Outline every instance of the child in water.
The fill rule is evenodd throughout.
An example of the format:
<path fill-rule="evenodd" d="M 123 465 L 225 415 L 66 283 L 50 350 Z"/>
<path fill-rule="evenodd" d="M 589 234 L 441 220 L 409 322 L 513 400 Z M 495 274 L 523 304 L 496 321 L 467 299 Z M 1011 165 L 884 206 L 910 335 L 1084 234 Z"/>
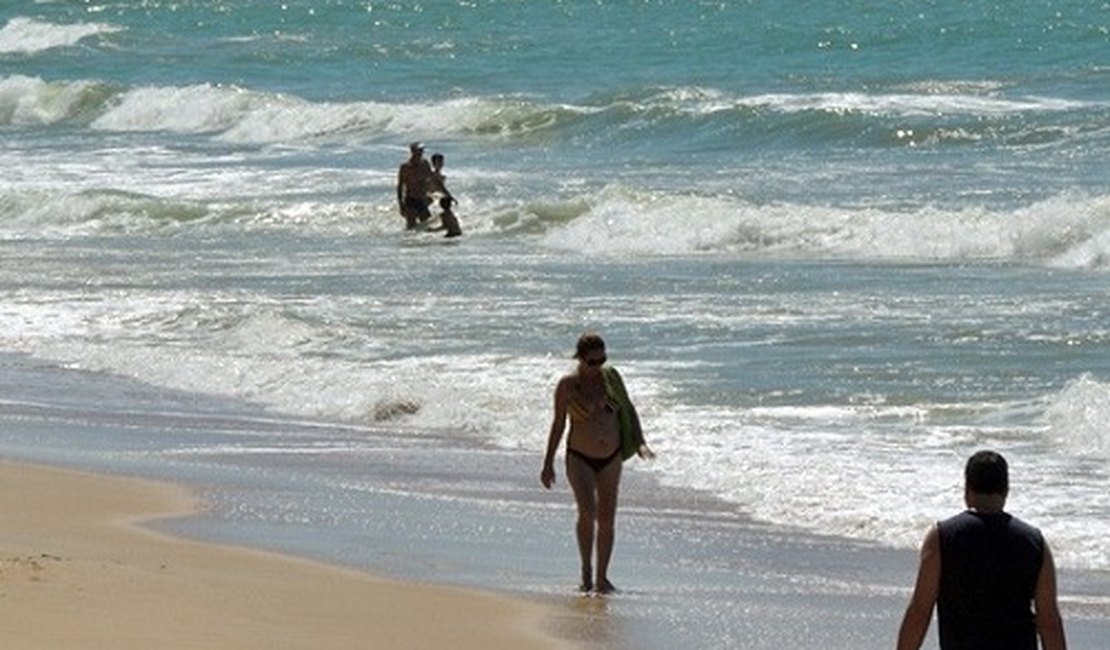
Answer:
<path fill-rule="evenodd" d="M 456 201 L 446 188 L 445 183 L 446 176 L 443 172 L 445 158 L 441 153 L 437 153 L 432 156 L 433 192 L 440 194 L 439 204 L 442 210 L 440 216 L 442 225 L 430 230 L 446 230 L 445 237 L 456 237 L 462 234 L 458 221 L 451 208 Z"/>
<path fill-rule="evenodd" d="M 433 230 L 446 230 L 445 237 L 450 238 L 460 236 L 462 233 L 458 220 L 452 210 L 452 205 L 454 201 L 453 197 L 445 196 L 440 199 L 439 204 L 442 210 L 440 215 L 441 221 L 441 226 Z"/>

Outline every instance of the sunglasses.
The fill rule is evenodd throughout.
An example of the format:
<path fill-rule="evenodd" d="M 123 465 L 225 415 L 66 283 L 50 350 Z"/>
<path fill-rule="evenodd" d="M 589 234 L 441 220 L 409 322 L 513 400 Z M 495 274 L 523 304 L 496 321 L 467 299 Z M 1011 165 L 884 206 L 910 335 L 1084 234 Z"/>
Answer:
<path fill-rule="evenodd" d="M 604 354 L 600 357 L 587 359 L 583 359 L 583 362 L 588 366 L 595 367 L 603 365 L 607 361 L 607 357 Z"/>

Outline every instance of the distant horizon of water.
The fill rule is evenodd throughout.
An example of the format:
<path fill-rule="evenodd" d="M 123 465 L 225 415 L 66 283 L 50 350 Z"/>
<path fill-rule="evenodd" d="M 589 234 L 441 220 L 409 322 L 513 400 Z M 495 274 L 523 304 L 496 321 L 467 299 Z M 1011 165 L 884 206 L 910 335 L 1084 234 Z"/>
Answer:
<path fill-rule="evenodd" d="M 550 393 L 581 331 L 600 330 L 644 415 L 659 462 L 634 468 L 669 486 L 713 494 L 758 521 L 903 548 L 917 545 L 929 524 L 957 507 L 963 461 L 975 448 L 994 446 L 1010 458 L 1015 476 L 1011 509 L 1044 528 L 1063 567 L 1110 570 L 1110 448 L 1105 423 L 1110 417 L 1110 172 L 1110 11 L 1096 3 L 1056 0 L 1002 6 L 844 0 L 797 7 L 779 3 L 575 2 L 527 3 L 505 0 L 429 3 L 104 0 L 96 3 L 15 1 L 0 7 L 0 338 L 5 351 L 325 421 L 463 436 L 507 450 L 542 450 L 550 417 Z M 451 243 L 429 234 L 403 233 L 393 194 L 396 171 L 412 139 L 442 153 L 466 237 Z"/>

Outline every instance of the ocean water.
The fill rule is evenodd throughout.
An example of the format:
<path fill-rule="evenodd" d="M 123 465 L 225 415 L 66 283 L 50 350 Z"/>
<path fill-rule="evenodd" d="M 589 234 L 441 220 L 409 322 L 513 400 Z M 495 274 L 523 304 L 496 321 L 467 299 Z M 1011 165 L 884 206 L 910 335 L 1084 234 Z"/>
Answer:
<path fill-rule="evenodd" d="M 12 0 L 0 6 L 0 340 L 5 352 L 320 425 L 336 437 L 307 436 L 268 426 L 229 441 L 208 424 L 186 442 L 154 434 L 137 447 L 153 467 L 183 464 L 199 477 L 216 457 L 351 479 L 329 484 L 358 492 L 358 463 L 376 444 L 349 431 L 390 431 L 416 446 L 458 441 L 538 467 L 550 418 L 550 394 L 581 331 L 601 331 L 642 412 L 658 461 L 628 466 L 635 481 L 708 497 L 719 508 L 776 530 L 803 531 L 896 551 L 915 548 L 931 522 L 960 508 L 961 463 L 976 448 L 996 447 L 1012 461 L 1011 510 L 1042 527 L 1066 571 L 1110 571 L 1110 302 L 1110 7 L 1090 0 L 1033 0 L 1014 3 L 512 1 Z M 465 236 L 455 241 L 404 231 L 393 197 L 396 170 L 413 139 L 443 153 Z M 64 434 L 45 450 L 20 435 L 5 443 L 9 453 L 57 459 L 95 442 L 66 443 Z M 282 521 L 302 521 L 318 502 L 281 505 Z M 137 452 L 130 438 L 108 457 L 123 468 Z M 347 560 L 321 540 L 300 539 L 297 547 Z M 252 520 L 251 508 L 224 504 L 228 519 Z M 523 488 L 494 482 L 474 500 Z"/>

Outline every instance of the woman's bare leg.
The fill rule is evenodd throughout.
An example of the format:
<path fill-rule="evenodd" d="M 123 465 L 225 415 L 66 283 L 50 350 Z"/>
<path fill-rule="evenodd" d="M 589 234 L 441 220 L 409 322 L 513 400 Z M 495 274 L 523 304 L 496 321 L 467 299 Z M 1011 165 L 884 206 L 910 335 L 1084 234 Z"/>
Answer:
<path fill-rule="evenodd" d="M 581 564 L 581 578 L 580 587 L 582 591 L 589 591 L 593 589 L 592 563 L 595 523 L 597 519 L 597 481 L 594 472 L 584 461 L 568 453 L 566 460 L 567 479 L 573 490 L 578 512 L 576 532 Z"/>
<path fill-rule="evenodd" d="M 596 589 L 601 593 L 607 593 L 615 590 L 607 575 L 615 540 L 615 520 L 622 466 L 622 460 L 618 457 L 612 461 L 596 476 L 597 492 L 597 575 L 595 583 Z"/>

